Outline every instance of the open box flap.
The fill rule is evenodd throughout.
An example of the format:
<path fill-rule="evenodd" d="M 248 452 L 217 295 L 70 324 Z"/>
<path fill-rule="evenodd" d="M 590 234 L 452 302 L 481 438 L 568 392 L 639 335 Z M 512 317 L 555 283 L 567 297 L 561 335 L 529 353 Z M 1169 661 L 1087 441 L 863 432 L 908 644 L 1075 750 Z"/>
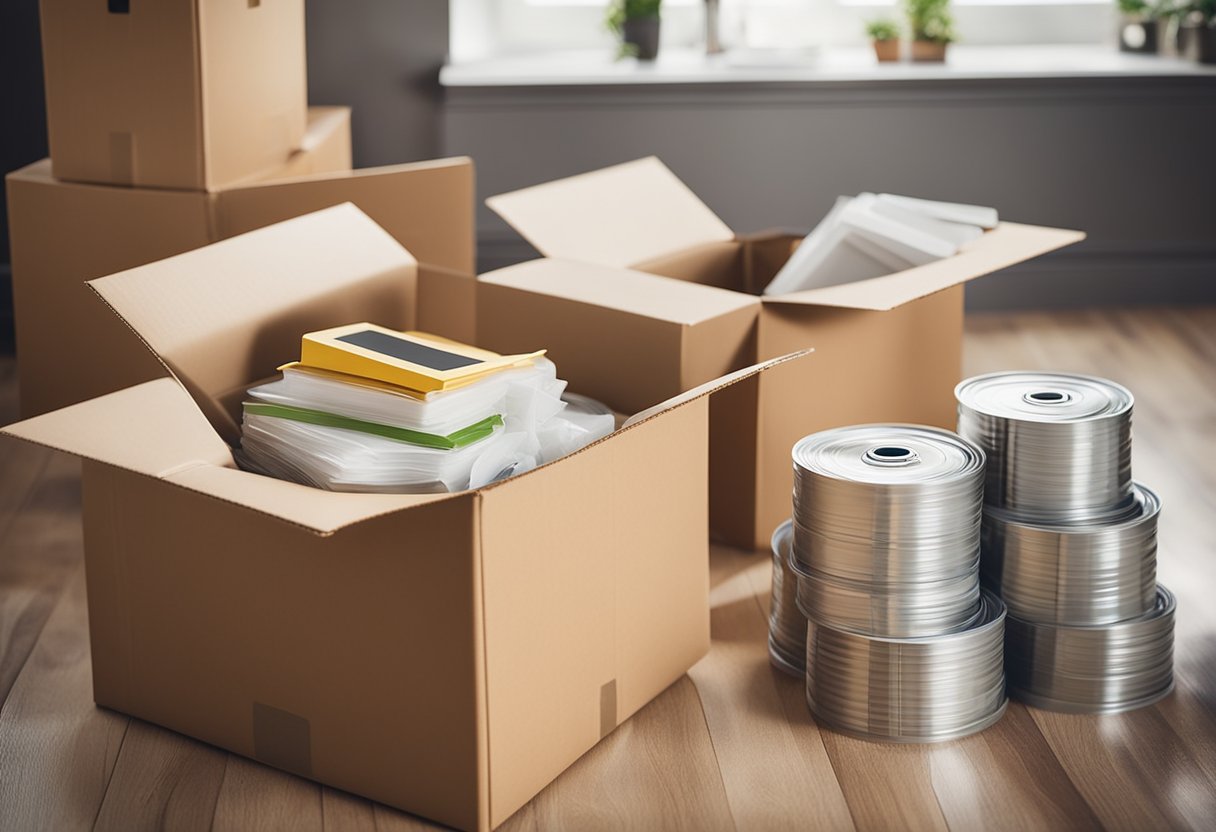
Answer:
<path fill-rule="evenodd" d="M 485 203 L 544 255 L 612 266 L 630 266 L 687 248 L 707 243 L 733 240 L 732 230 L 656 157 L 650 157 L 488 198 Z"/>
<path fill-rule="evenodd" d="M 561 464 L 563 459 L 583 454 L 603 444 L 612 442 L 623 433 L 645 422 L 659 418 L 666 413 L 696 400 L 713 394 L 723 389 L 778 365 L 805 357 L 813 353 L 814 349 L 805 349 L 759 363 L 723 376 L 694 388 L 638 413 L 626 420 L 620 429 L 570 454 L 522 474 L 492 483 L 479 489 L 477 493 L 486 493 L 532 476 L 552 465 Z"/>
<path fill-rule="evenodd" d="M 414 325 L 413 289 L 416 278 L 416 260 L 391 237 L 353 205 L 343 204 L 88 283 L 184 384 L 220 435 L 235 445 L 241 400 L 248 385 L 273 375 L 277 366 L 299 357 L 301 335 L 310 331 L 368 319 L 392 328 L 409 329 Z"/>
<path fill-rule="evenodd" d="M 452 494 L 358 494 L 329 492 L 236 469 L 230 449 L 216 434 L 188 392 L 173 378 L 160 378 L 1 428 L 0 433 L 84 458 L 159 479 L 300 526 L 316 534 L 328 535 L 343 527 L 384 514 L 457 496 Z"/>
<path fill-rule="evenodd" d="M 228 467 L 194 466 L 164 478 L 177 485 L 282 520 L 322 536 L 328 536 L 341 529 L 373 518 L 422 505 L 462 497 L 469 498 L 472 492 L 412 494 L 333 492 Z"/>
<path fill-rule="evenodd" d="M 478 278 L 479 282 L 616 310 L 643 317 L 691 325 L 751 306 L 758 306 L 758 299 L 752 296 L 723 289 L 626 269 L 553 258 L 541 258 L 486 273 Z"/>
<path fill-rule="evenodd" d="M 3 427 L 0 433 L 81 457 L 157 478 L 193 465 L 229 466 L 234 465 L 230 449 L 216 434 L 190 395 L 173 378 L 160 378 Z"/>
<path fill-rule="evenodd" d="M 698 399 L 712 394 L 752 376 L 756 375 L 771 368 L 790 361 L 801 359 L 813 353 L 814 349 L 805 349 L 762 362 L 720 377 L 693 388 L 636 414 L 629 418 L 622 427 L 623 430 L 657 417 L 664 413 Z"/>
<path fill-rule="evenodd" d="M 1082 240 L 1086 235 L 1079 231 L 1004 222 L 979 238 L 960 247 L 959 254 L 893 274 L 850 283 L 782 295 L 763 297 L 764 304 L 794 304 L 885 311 L 977 277 L 994 272 Z"/>

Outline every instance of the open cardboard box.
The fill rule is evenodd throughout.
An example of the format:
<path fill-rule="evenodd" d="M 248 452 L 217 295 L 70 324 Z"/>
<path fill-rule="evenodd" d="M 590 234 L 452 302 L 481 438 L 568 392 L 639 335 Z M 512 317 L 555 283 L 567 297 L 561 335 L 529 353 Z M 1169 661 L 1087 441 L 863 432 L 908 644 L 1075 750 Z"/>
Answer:
<path fill-rule="evenodd" d="M 657 159 L 648 158 L 490 198 L 487 203 L 547 258 L 484 274 L 478 284 L 478 341 L 485 348 L 514 353 L 545 343 L 574 386 L 612 406 L 630 410 L 748 364 L 811 346 L 817 359 L 782 367 L 738 386 L 713 401 L 711 450 L 711 524 L 732 544 L 762 548 L 790 510 L 792 445 L 803 435 L 840 425 L 875 422 L 911 422 L 952 428 L 956 422 L 953 389 L 961 375 L 964 282 L 1083 239 L 1081 232 L 1003 222 L 950 258 L 871 280 L 772 297 L 758 295 L 788 258 L 801 237 L 780 232 L 738 236 Z M 599 354 L 569 357 L 586 338 L 601 344 Z M 657 376 L 645 376 L 651 365 L 665 369 Z"/>
<path fill-rule="evenodd" d="M 21 406 L 24 417 L 45 412 L 161 376 L 165 371 L 116 318 L 95 302 L 84 281 L 161 259 L 300 214 L 349 201 L 358 205 L 418 258 L 417 326 L 464 342 L 474 339 L 474 173 L 471 159 L 454 158 L 350 171 L 350 111 L 346 108 L 313 108 L 305 148 L 293 156 L 283 174 L 314 170 L 308 176 L 269 179 L 213 193 L 104 186 L 64 182 L 54 178 L 47 159 L 7 175 Z"/>
<path fill-rule="evenodd" d="M 65 180 L 145 187 L 214 190 L 255 178 L 287 162 L 305 135 L 307 107 L 304 0 L 268 0 L 264 2 L 210 2 L 198 0 L 41 0 L 41 26 L 49 140 L 55 176 Z"/>
<path fill-rule="evenodd" d="M 367 318 L 400 329 L 414 325 L 414 258 L 357 208 L 343 204 L 91 283 L 173 374 L 7 427 L 4 433 L 84 457 L 84 525 L 95 700 L 111 707 L 279 767 L 463 829 L 486 830 L 502 822 L 588 749 L 690 668 L 709 648 L 706 509 L 709 394 L 793 356 L 715 380 L 635 416 L 614 434 L 568 457 L 482 489 L 453 494 L 399 495 L 331 493 L 237 469 L 226 440 L 235 441 L 243 391 L 298 353 L 302 333 Z"/>

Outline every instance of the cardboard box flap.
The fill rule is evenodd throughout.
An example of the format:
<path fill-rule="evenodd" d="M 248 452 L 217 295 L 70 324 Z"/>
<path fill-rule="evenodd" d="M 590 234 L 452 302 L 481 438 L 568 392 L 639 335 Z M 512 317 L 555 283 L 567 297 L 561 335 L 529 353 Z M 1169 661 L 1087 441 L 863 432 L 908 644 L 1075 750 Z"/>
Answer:
<path fill-rule="evenodd" d="M 640 316 L 691 326 L 749 306 L 758 306 L 759 300 L 752 296 L 723 289 L 626 269 L 553 258 L 542 258 L 514 265 L 481 275 L 478 279 L 482 283 L 518 289 L 528 292 L 616 310 Z"/>
<path fill-rule="evenodd" d="M 230 449 L 217 435 L 189 394 L 173 378 L 160 378 L 4 427 L 0 433 L 81 457 L 157 478 L 194 465 L 234 466 Z"/>
<path fill-rule="evenodd" d="M 883 311 L 892 309 L 908 302 L 1072 244 L 1085 238 L 1085 234 L 1079 231 L 1001 222 L 997 228 L 962 246 L 957 255 L 886 276 L 789 294 L 764 297 L 763 303 L 813 305 Z"/>
<path fill-rule="evenodd" d="M 416 262 L 391 236 L 353 205 L 343 204 L 88 283 L 186 387 L 219 433 L 233 445 L 237 440 L 241 401 L 248 385 L 273 375 L 277 366 L 298 358 L 302 333 L 366 319 L 400 330 L 413 327 Z"/>
<path fill-rule="evenodd" d="M 628 419 L 618 430 L 572 453 L 527 472 L 491 483 L 478 489 L 476 493 L 485 493 L 525 479 L 552 465 L 561 464 L 562 460 L 582 454 L 605 443 L 611 443 L 624 432 L 652 419 L 659 418 L 665 413 L 703 397 L 708 396 L 734 384 L 783 363 L 801 358 L 813 353 L 814 349 L 806 349 L 776 358 L 733 372 L 701 385 L 636 414 Z"/>
<path fill-rule="evenodd" d="M 803 358 L 813 353 L 815 349 L 805 349 L 762 362 L 736 371 L 700 385 L 632 416 L 624 424 L 620 430 L 625 430 L 654 418 L 697 399 L 710 395 L 745 379 L 784 363 Z"/>
<path fill-rule="evenodd" d="M 656 157 L 650 157 L 488 198 L 485 203 L 544 255 L 612 266 L 630 266 L 693 246 L 734 239 L 732 230 Z"/>
<path fill-rule="evenodd" d="M 293 524 L 320 536 L 329 536 L 343 528 L 384 515 L 426 504 L 462 496 L 469 498 L 472 492 L 410 494 L 333 492 L 228 467 L 194 466 L 165 477 L 175 484 Z"/>
<path fill-rule="evenodd" d="M 311 174 L 234 187 L 215 194 L 217 237 L 225 238 L 348 201 L 356 204 L 422 263 L 468 273 L 475 271 L 474 174 L 473 161 L 464 156 L 348 171 Z"/>
<path fill-rule="evenodd" d="M 221 440 L 188 392 L 173 378 L 160 378 L 1 428 L 1 434 L 166 481 L 277 518 L 325 537 L 342 528 L 380 515 L 457 496 L 452 494 L 362 494 L 330 492 L 254 474 L 237 468 L 228 445 Z"/>

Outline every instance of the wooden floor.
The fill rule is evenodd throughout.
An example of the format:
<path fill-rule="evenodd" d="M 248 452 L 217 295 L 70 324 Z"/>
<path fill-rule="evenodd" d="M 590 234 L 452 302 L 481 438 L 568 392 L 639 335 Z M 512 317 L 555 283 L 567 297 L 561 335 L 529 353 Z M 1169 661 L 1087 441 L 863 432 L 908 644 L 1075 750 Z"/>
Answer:
<path fill-rule="evenodd" d="M 1047 368 L 1095 373 L 1122 381 L 1136 393 L 1135 475 L 1162 495 L 1160 578 L 1177 594 L 1176 693 L 1157 705 L 1128 715 L 1098 718 L 1056 715 L 1013 704 L 1000 724 L 976 737 L 938 746 L 890 746 L 857 741 L 818 728 L 805 711 L 800 684 L 769 669 L 765 649 L 769 557 L 719 548 L 712 553 L 712 651 L 690 673 L 595 748 L 505 824 L 504 829 L 935 829 L 972 830 L 1216 828 L 1216 310 L 1126 313 L 1026 314 L 970 318 L 966 371 Z M 427 827 L 418 819 L 268 768 L 91 704 L 77 468 L 72 459 L 11 441 L 0 443 L 0 830 L 177 829 L 391 830 Z M 0 362 L 0 419 L 14 416 L 13 363 Z"/>

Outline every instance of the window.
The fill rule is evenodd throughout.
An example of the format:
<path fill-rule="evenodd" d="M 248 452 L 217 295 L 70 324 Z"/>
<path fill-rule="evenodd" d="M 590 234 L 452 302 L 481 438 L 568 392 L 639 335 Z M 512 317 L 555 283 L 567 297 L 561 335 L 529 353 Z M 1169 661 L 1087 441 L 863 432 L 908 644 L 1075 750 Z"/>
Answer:
<path fill-rule="evenodd" d="M 492 54 L 524 54 L 570 50 L 602 49 L 611 54 L 613 38 L 603 25 L 606 0 L 452 0 L 453 57 L 458 60 Z M 721 37 L 728 47 L 829 47 L 865 45 L 863 22 L 883 15 L 898 16 L 897 0 L 721 0 Z M 1112 0 L 952 0 L 960 41 L 970 45 L 1048 43 L 1098 43 L 1113 40 L 1116 17 Z M 698 48 L 703 42 L 703 0 L 663 0 L 662 49 Z"/>

